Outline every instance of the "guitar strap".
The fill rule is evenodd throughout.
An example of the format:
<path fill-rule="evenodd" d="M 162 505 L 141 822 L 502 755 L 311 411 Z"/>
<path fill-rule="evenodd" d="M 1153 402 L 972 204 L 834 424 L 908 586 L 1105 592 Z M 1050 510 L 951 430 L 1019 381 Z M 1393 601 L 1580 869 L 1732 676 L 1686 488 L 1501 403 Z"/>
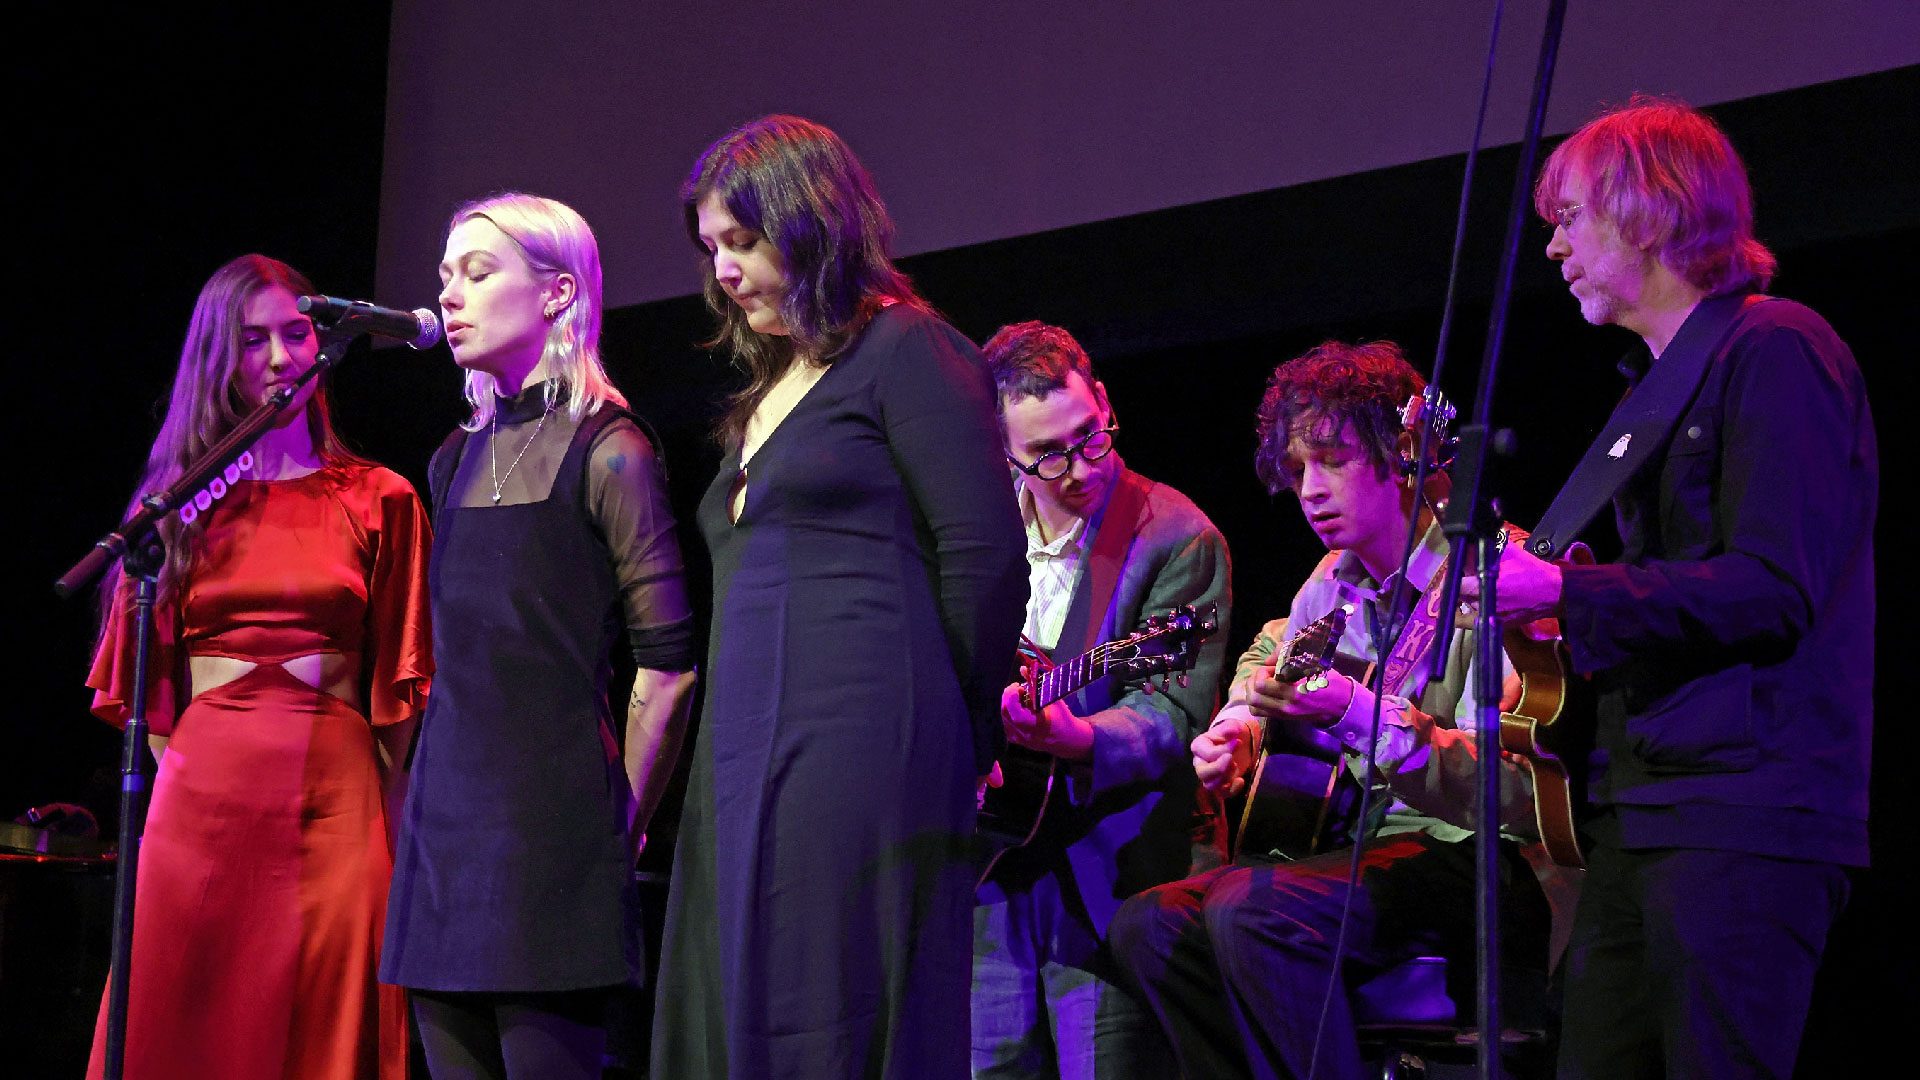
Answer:
<path fill-rule="evenodd" d="M 1712 356 L 1717 352 L 1738 316 L 1750 306 L 1773 299 L 1764 295 L 1735 293 L 1701 301 L 1645 376 L 1631 387 L 1542 518 L 1527 544 L 1528 552 L 1549 560 L 1562 555 L 1632 476 L 1662 447 L 1697 393 Z"/>
<path fill-rule="evenodd" d="M 1085 653 L 1101 643 L 1104 620 L 1117 587 L 1132 540 L 1146 505 L 1151 482 L 1137 472 L 1123 470 L 1098 522 L 1093 523 L 1093 540 L 1087 552 L 1087 586 L 1085 615 L 1082 640 L 1073 646 L 1074 653 Z"/>
<path fill-rule="evenodd" d="M 1443 586 L 1448 572 L 1449 560 L 1443 559 L 1421 594 L 1385 663 L 1380 684 L 1383 693 L 1412 697 L 1417 695 L 1405 691 L 1404 684 L 1417 665 L 1429 653 L 1441 624 L 1438 607 L 1442 600 Z M 1381 596 L 1389 595 L 1387 590 L 1382 590 Z"/>

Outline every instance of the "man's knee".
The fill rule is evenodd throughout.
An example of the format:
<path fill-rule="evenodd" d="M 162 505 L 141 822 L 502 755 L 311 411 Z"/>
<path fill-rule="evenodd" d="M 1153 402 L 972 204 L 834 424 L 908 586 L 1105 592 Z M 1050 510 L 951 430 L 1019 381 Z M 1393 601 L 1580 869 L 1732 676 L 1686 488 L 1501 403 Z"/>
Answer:
<path fill-rule="evenodd" d="M 1201 926 L 1200 910 L 1203 893 L 1186 882 L 1176 882 L 1146 890 L 1124 901 L 1110 923 L 1107 934 L 1108 947 L 1122 971 L 1133 977 L 1144 977 L 1163 969 L 1182 938 L 1198 934 Z"/>

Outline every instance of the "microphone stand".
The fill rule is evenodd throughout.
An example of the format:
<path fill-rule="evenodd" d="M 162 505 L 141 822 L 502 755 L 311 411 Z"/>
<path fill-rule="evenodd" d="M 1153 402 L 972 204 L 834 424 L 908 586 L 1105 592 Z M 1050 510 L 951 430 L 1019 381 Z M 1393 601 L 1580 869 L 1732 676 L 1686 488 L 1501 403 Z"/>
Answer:
<path fill-rule="evenodd" d="M 1503 535 L 1490 457 L 1511 458 L 1515 448 L 1511 431 L 1489 426 L 1515 265 L 1531 191 L 1531 181 L 1565 17 L 1566 0 L 1551 0 L 1539 53 L 1528 124 L 1515 180 L 1472 421 L 1461 428 L 1454 487 L 1442 528 L 1450 540 L 1449 574 L 1442 596 L 1442 612 L 1453 612 L 1468 541 L 1474 542 L 1480 598 L 1475 626 L 1475 680 L 1476 750 L 1479 778 L 1476 854 L 1478 1072 L 1481 1080 L 1497 1080 L 1502 1043 L 1500 910 L 1500 703 L 1504 666 L 1502 627 L 1496 612 L 1498 561 Z M 1440 634 L 1433 651 L 1433 678 L 1444 674 L 1452 634 Z"/>
<path fill-rule="evenodd" d="M 249 414 L 235 429 L 186 468 L 179 479 L 161 493 L 142 495 L 139 510 L 101 540 L 54 584 L 56 594 L 67 599 L 93 582 L 118 558 L 135 582 L 134 614 L 135 658 L 133 697 L 123 736 L 104 1072 L 105 1080 L 123 1080 L 128 1011 L 134 904 L 139 848 L 151 786 L 146 766 L 148 664 L 157 579 L 165 560 L 165 547 L 157 528 L 159 521 L 192 501 L 206 511 L 215 495 L 202 504 L 194 497 L 206 487 L 225 492 L 223 484 L 239 479 L 237 468 L 228 479 L 221 476 L 247 451 L 308 383 L 336 364 L 354 338 L 334 337 L 321 348 L 314 364 Z"/>

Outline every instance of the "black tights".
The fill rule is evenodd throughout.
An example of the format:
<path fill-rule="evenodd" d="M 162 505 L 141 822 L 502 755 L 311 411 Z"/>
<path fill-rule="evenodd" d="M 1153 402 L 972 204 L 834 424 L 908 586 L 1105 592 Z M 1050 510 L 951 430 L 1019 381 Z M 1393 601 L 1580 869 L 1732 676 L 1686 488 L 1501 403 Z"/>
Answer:
<path fill-rule="evenodd" d="M 413 1006 L 432 1080 L 600 1080 L 606 1039 L 602 1021 L 607 991 L 599 989 L 544 993 L 412 992 Z"/>

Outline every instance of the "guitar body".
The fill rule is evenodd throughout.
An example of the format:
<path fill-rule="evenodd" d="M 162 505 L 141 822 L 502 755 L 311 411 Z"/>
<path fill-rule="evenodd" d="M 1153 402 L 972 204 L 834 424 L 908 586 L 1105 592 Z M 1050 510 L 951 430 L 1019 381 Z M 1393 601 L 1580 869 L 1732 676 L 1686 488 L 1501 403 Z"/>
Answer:
<path fill-rule="evenodd" d="M 1537 826 L 1546 849 L 1556 864 L 1573 868 L 1586 866 L 1577 833 L 1576 811 L 1587 804 L 1585 765 L 1594 743 L 1593 709 L 1585 680 L 1576 675 L 1556 620 L 1548 619 L 1526 624 L 1506 624 L 1502 641 L 1522 685 L 1519 701 L 1501 715 L 1500 740 L 1502 751 L 1514 755 L 1532 771 Z M 1568 554 L 1575 561 L 1591 562 L 1591 554 L 1578 544 Z"/>
<path fill-rule="evenodd" d="M 1003 782 L 999 787 L 989 786 L 981 791 L 978 806 L 977 830 L 984 862 L 977 882 L 984 883 L 1007 851 L 1029 844 L 1038 834 L 1056 790 L 1064 785 L 1065 763 L 1058 757 L 1009 743 L 999 760 Z"/>
<path fill-rule="evenodd" d="M 1333 738 L 1318 730 L 1297 724 L 1268 724 L 1260 758 L 1248 780 L 1232 848 L 1236 860 L 1249 857 L 1290 862 L 1332 849 L 1350 830 L 1359 787 L 1344 767 L 1342 751 Z M 1348 618 L 1348 610 L 1339 607 L 1287 640 L 1274 655 L 1274 678 L 1293 683 L 1316 672 L 1349 667 L 1337 661 L 1336 652 Z M 1341 673 L 1363 678 L 1364 661 L 1358 669 Z"/>

